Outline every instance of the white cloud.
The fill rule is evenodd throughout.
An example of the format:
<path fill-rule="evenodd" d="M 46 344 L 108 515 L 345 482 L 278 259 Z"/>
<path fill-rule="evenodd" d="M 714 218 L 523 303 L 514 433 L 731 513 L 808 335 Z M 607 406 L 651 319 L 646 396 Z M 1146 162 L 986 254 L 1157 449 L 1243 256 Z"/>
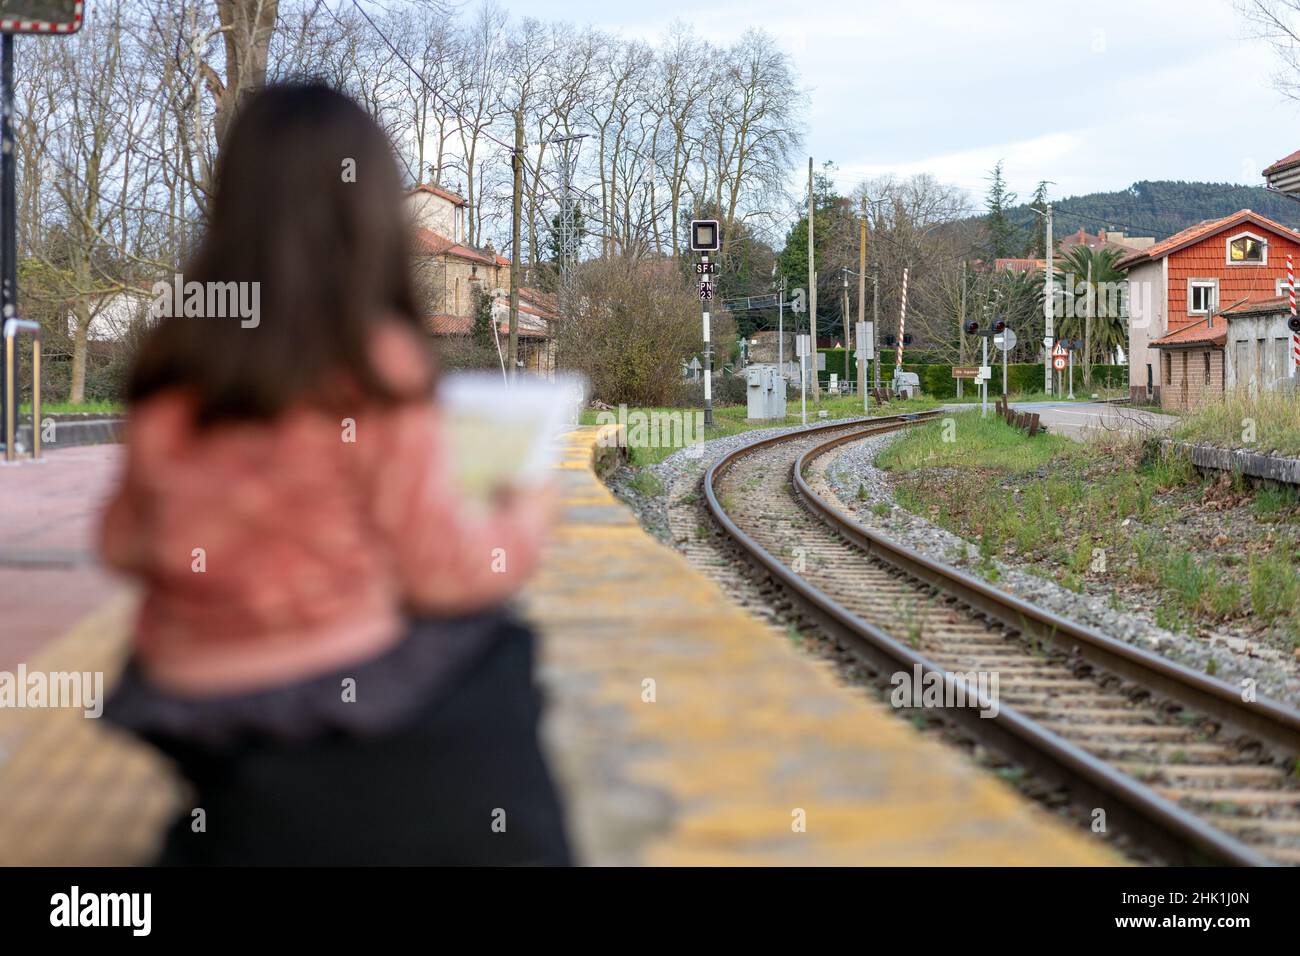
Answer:
<path fill-rule="evenodd" d="M 1119 189 L 1143 178 L 1258 182 L 1259 168 L 1300 147 L 1296 104 L 1281 99 L 1269 82 L 1276 65 L 1267 45 L 1247 39 L 1230 2 L 1223 0 L 1099 0 L 1087 3 L 1033 0 L 936 0 L 902 5 L 895 0 L 823 0 L 815 5 L 792 5 L 786 0 L 661 0 L 653 5 L 611 4 L 604 0 L 503 0 L 513 13 L 574 20 L 653 39 L 675 18 L 694 26 L 701 35 L 724 43 L 751 27 L 764 29 L 793 57 L 810 94 L 808 154 L 839 164 L 841 184 L 851 185 L 855 176 L 926 171 L 981 195 L 989 167 L 1003 157 L 1010 187 L 1026 197 L 1040 179 L 1054 180 L 1053 196 Z"/>

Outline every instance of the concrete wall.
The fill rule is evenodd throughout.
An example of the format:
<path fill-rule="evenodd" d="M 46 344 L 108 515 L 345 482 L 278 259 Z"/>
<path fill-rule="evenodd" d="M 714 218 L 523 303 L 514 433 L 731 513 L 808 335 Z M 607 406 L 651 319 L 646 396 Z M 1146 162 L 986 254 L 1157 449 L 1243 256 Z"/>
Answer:
<path fill-rule="evenodd" d="M 425 192 L 413 192 L 407 196 L 408 209 L 416 225 L 428 229 L 457 243 L 463 243 L 465 239 L 462 218 L 462 207 L 434 194 Z"/>
<path fill-rule="evenodd" d="M 1287 325 L 1287 313 L 1229 318 L 1227 349 L 1227 388 L 1245 387 L 1256 394 L 1261 386 L 1266 390 L 1276 388 L 1291 376 L 1293 361 L 1290 345 L 1291 333 Z"/>
<path fill-rule="evenodd" d="M 1149 343 L 1164 334 L 1166 327 L 1166 289 L 1164 279 L 1164 261 L 1160 260 L 1135 266 L 1128 272 L 1129 350 L 1129 376 L 1130 394 L 1134 401 L 1145 401 L 1147 394 L 1147 369 L 1150 365 L 1153 396 L 1158 395 L 1160 382 L 1160 357 L 1158 351 L 1150 348 Z"/>

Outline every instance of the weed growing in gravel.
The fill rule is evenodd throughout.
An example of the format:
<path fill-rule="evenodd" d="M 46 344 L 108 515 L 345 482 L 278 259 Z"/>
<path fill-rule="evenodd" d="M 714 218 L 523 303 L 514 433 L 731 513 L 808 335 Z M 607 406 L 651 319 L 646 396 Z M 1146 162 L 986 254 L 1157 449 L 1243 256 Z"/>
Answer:
<path fill-rule="evenodd" d="M 639 493 L 648 497 L 656 497 L 663 494 L 664 490 L 663 484 L 657 476 L 648 470 L 640 470 L 630 482 L 630 486 Z"/>
<path fill-rule="evenodd" d="M 1300 501 L 1300 489 L 1289 487 L 1283 488 L 1272 486 L 1259 488 L 1256 494 L 1252 506 L 1253 512 L 1262 517 L 1272 517 L 1295 508 Z"/>

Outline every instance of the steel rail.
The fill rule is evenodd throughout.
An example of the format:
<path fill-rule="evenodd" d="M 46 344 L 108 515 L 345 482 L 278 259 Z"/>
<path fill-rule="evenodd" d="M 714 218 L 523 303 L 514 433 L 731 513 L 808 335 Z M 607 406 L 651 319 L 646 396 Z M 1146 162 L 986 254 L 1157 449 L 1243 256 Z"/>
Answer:
<path fill-rule="evenodd" d="M 961 570 L 916 553 L 842 515 L 815 492 L 803 476 L 808 463 L 842 444 L 911 426 L 935 417 L 938 412 L 834 423 L 753 441 L 727 454 L 708 469 L 703 482 L 706 508 L 751 562 L 789 591 L 815 619 L 884 672 L 919 668 L 951 685 L 961 679 L 855 614 L 772 555 L 732 520 L 716 494 L 716 479 L 738 460 L 766 447 L 806 437 L 811 432 L 863 428 L 833 438 L 801 454 L 793 465 L 791 480 L 799 500 L 836 533 L 897 570 L 964 603 L 976 614 L 996 621 L 1011 631 L 1030 635 L 1077 654 L 1103 672 L 1113 673 L 1201 710 L 1235 728 L 1266 738 L 1270 744 L 1294 754 L 1300 739 L 1300 715 L 1271 700 L 1247 706 L 1230 685 L 1118 641 L 996 589 Z M 1067 785 L 1076 798 L 1117 801 L 1108 811 L 1109 820 L 1178 862 L 1265 866 L 1273 861 L 1003 703 L 993 719 L 978 716 L 986 708 L 968 685 L 966 698 L 979 706 L 944 707 L 945 715 L 986 743 L 1032 769 Z"/>

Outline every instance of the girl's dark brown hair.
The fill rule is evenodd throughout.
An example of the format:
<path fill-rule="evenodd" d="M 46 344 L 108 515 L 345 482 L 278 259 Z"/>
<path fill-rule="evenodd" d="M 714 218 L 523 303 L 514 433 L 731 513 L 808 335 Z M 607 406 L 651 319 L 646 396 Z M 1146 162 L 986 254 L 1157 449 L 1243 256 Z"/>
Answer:
<path fill-rule="evenodd" d="M 257 324 L 246 328 L 239 317 L 185 317 L 178 302 L 146 339 L 136 359 L 127 390 L 132 403 L 167 389 L 181 387 L 194 398 L 199 425 L 231 420 L 269 420 L 298 403 L 355 410 L 357 400 L 390 403 L 412 398 L 388 387 L 372 365 L 373 336 L 379 322 L 392 321 L 423 335 L 412 287 L 402 185 L 394 155 L 386 137 L 368 115 L 349 98 L 319 83 L 271 86 L 251 96 L 240 111 L 218 158 L 216 189 L 207 234 L 182 275 L 185 283 L 260 282 Z"/>

